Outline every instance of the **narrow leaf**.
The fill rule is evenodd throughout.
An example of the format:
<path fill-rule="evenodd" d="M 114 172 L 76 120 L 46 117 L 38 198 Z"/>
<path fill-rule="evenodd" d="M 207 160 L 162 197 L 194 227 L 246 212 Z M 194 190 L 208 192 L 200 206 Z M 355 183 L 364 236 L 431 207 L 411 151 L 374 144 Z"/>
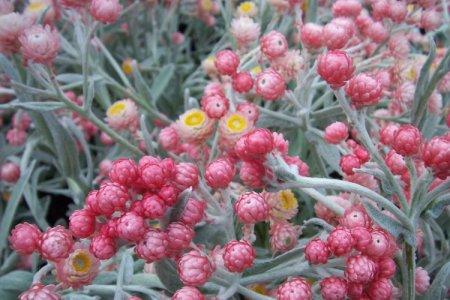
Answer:
<path fill-rule="evenodd" d="M 164 66 L 159 73 L 154 79 L 150 89 L 151 89 L 153 102 L 156 103 L 156 102 L 167 87 L 170 81 L 174 74 L 175 68 L 176 67 L 172 64 L 167 64 L 169 65 Z"/>

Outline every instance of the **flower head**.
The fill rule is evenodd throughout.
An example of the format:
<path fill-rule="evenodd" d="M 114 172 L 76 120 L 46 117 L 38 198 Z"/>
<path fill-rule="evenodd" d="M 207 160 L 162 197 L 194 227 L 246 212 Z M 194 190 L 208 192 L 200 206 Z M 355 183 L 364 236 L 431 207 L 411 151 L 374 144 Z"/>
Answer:
<path fill-rule="evenodd" d="M 60 47 L 59 34 L 56 29 L 52 29 L 48 24 L 44 27 L 40 25 L 33 25 L 32 27 L 25 29 L 19 38 L 21 45 L 21 50 L 25 60 L 43 64 L 48 64 L 52 62 L 56 57 L 58 53 Z"/>

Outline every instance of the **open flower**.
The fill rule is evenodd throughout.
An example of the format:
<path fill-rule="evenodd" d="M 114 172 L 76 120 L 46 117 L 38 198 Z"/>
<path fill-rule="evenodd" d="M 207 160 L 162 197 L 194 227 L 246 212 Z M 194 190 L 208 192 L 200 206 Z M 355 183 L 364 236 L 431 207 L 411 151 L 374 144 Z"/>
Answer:
<path fill-rule="evenodd" d="M 109 126 L 117 130 L 125 130 L 127 129 L 131 131 L 136 131 L 138 124 L 138 116 L 139 114 L 138 109 L 134 102 L 130 99 L 125 99 L 116 102 L 108 108 L 107 113 L 107 121 Z"/>
<path fill-rule="evenodd" d="M 214 128 L 214 123 L 213 119 L 210 119 L 204 111 L 197 109 L 192 109 L 187 111 L 181 115 L 176 123 L 176 128 L 180 137 L 185 141 L 191 143 L 197 143 L 199 144 L 206 140 L 211 134 Z"/>

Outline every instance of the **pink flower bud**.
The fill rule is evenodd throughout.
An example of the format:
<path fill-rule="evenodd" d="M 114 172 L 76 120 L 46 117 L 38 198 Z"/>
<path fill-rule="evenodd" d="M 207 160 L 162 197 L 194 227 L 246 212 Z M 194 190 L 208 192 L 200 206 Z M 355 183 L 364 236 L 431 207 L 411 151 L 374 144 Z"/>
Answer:
<path fill-rule="evenodd" d="M 342 86 L 353 76 L 354 70 L 353 62 L 346 52 L 339 50 L 333 50 L 319 56 L 318 59 L 317 71 L 320 76 L 334 89 L 338 88 Z"/>
<path fill-rule="evenodd" d="M 131 159 L 122 158 L 115 160 L 109 173 L 109 177 L 112 181 L 124 186 L 130 186 L 138 180 L 139 174 L 139 170 L 135 162 Z"/>
<path fill-rule="evenodd" d="M 18 147 L 24 145 L 25 141 L 26 143 L 27 136 L 27 132 L 23 130 L 16 128 L 12 128 L 7 132 L 6 137 L 6 138 L 9 144 L 12 146 Z"/>
<path fill-rule="evenodd" d="M 258 162 L 250 161 L 243 161 L 240 170 L 239 175 L 244 184 L 252 188 L 261 188 L 265 185 L 264 180 L 265 173 L 265 168 L 263 164 Z"/>
<path fill-rule="evenodd" d="M 387 300 L 392 299 L 393 286 L 391 280 L 385 278 L 381 278 L 371 282 L 367 289 L 367 294 L 369 295 L 370 299 L 385 299 Z"/>
<path fill-rule="evenodd" d="M 372 243 L 372 237 L 371 233 L 367 228 L 363 227 L 354 227 L 350 229 L 351 234 L 355 242 L 354 247 L 357 250 L 362 252 L 363 251 Z"/>
<path fill-rule="evenodd" d="M 118 0 L 92 0 L 90 7 L 90 12 L 94 19 L 106 24 L 110 24 L 115 23 L 117 19 L 121 13 L 123 8 L 121 4 L 120 4 Z"/>
<path fill-rule="evenodd" d="M 68 257 L 72 248 L 74 243 L 73 238 L 70 231 L 60 225 L 48 229 L 42 236 L 39 247 L 39 251 L 41 255 L 44 259 L 55 261 Z"/>
<path fill-rule="evenodd" d="M 274 149 L 274 141 L 272 133 L 266 129 L 258 128 L 248 133 L 240 138 L 236 144 L 234 149 L 237 156 L 243 160 L 255 160 L 262 159 L 270 152 Z"/>
<path fill-rule="evenodd" d="M 391 278 L 395 275 L 396 269 L 396 264 L 394 260 L 392 258 L 388 257 L 384 257 L 377 261 L 378 265 L 378 270 L 377 277 L 390 279 Z"/>
<path fill-rule="evenodd" d="M 0 15 L 0 39 L 1 51 L 6 54 L 14 53 L 18 51 L 20 47 L 19 37 L 23 32 L 23 31 L 31 26 L 33 21 L 32 18 L 26 17 L 18 13 L 11 12 L 4 15 Z"/>
<path fill-rule="evenodd" d="M 80 209 L 82 210 L 77 210 L 72 213 L 69 219 L 69 228 L 74 236 L 78 238 L 86 238 L 93 234 L 95 230 L 96 220 L 95 216 L 90 210 L 86 209 Z"/>
<path fill-rule="evenodd" d="M 56 287 L 57 286 L 51 285 L 44 286 L 44 285 L 40 283 L 35 283 L 37 284 L 33 284 L 31 288 L 24 292 L 19 295 L 18 300 L 60 300 L 61 296 L 56 292 Z"/>
<path fill-rule="evenodd" d="M 398 130 L 399 126 L 394 124 L 388 124 L 380 130 L 380 142 L 388 146 L 392 145 L 395 135 Z"/>
<path fill-rule="evenodd" d="M 180 144 L 180 139 L 178 134 L 174 126 L 169 126 L 162 129 L 159 134 L 158 140 L 163 149 L 167 151 L 175 151 L 179 148 Z"/>
<path fill-rule="evenodd" d="M 432 31 L 436 29 L 441 25 L 442 21 L 442 15 L 437 10 L 433 9 L 429 9 L 424 11 L 421 16 L 420 22 L 420 26 L 424 29 L 428 31 Z"/>
<path fill-rule="evenodd" d="M 141 258 L 146 260 L 148 263 L 156 261 L 161 259 L 166 256 L 166 250 L 168 246 L 168 241 L 167 234 L 157 229 L 149 229 L 142 238 L 137 245 L 135 249 L 136 254 Z"/>
<path fill-rule="evenodd" d="M 359 1 L 355 0 L 338 0 L 333 4 L 332 9 L 333 16 L 338 17 L 336 16 L 349 17 L 357 17 L 360 13 L 362 9 L 362 7 Z"/>
<path fill-rule="evenodd" d="M 354 174 L 354 169 L 357 169 L 361 167 L 361 162 L 359 158 L 355 155 L 351 154 L 349 154 L 341 157 L 340 162 L 339 164 L 342 170 L 345 174 L 350 175 Z"/>
<path fill-rule="evenodd" d="M 365 208 L 360 205 L 355 205 L 345 210 L 344 214 L 339 221 L 340 225 L 351 229 L 356 227 L 360 227 L 369 228 L 373 225 L 371 219 L 364 209 Z"/>
<path fill-rule="evenodd" d="M 12 122 L 13 127 L 22 130 L 27 130 L 30 126 L 32 122 L 32 120 L 28 113 L 27 112 L 19 111 L 15 113 L 13 117 Z"/>
<path fill-rule="evenodd" d="M 109 236 L 105 236 L 100 234 L 100 235 L 95 236 L 91 241 L 90 247 L 90 251 L 98 258 L 102 260 L 105 260 L 110 258 L 114 256 L 116 252 L 116 244 L 115 240 L 111 237 Z"/>
<path fill-rule="evenodd" d="M 140 240 L 147 230 L 147 225 L 144 219 L 140 216 L 132 212 L 128 212 L 123 215 L 118 219 L 116 227 L 118 237 L 125 240 L 136 242 Z"/>
<path fill-rule="evenodd" d="M 295 226 L 290 223 L 286 222 L 278 222 L 271 225 L 270 230 L 270 244 L 272 252 L 285 252 L 293 248 L 297 245 L 298 239 L 298 235 L 301 233 L 300 226 Z"/>
<path fill-rule="evenodd" d="M 92 0 L 61 0 L 61 5 L 67 8 L 71 8 L 76 9 L 84 7 L 88 5 L 91 1 Z"/>
<path fill-rule="evenodd" d="M 268 101 L 274 101 L 278 99 L 284 95 L 286 88 L 285 82 L 282 76 L 278 72 L 271 68 L 268 68 L 262 72 L 257 75 L 256 80 L 256 93 Z"/>
<path fill-rule="evenodd" d="M 270 60 L 283 55 L 287 52 L 288 48 L 288 44 L 285 36 L 281 33 L 277 31 L 272 30 L 260 39 L 260 44 L 261 50 L 268 58 Z"/>
<path fill-rule="evenodd" d="M 415 127 L 409 124 L 405 124 L 400 126 L 395 135 L 392 146 L 395 151 L 401 155 L 406 156 L 411 156 L 417 154 L 422 143 L 422 139 L 420 131 Z"/>
<path fill-rule="evenodd" d="M 304 162 L 297 156 L 284 156 L 283 158 L 288 165 L 290 166 L 294 166 L 297 170 L 298 174 L 301 176 L 309 176 L 309 166 Z"/>
<path fill-rule="evenodd" d="M 221 75 L 230 75 L 230 76 L 236 73 L 240 62 L 240 60 L 237 54 L 230 50 L 222 50 L 216 54 L 214 63 L 218 71 Z"/>
<path fill-rule="evenodd" d="M 355 255 L 357 256 L 352 256 L 347 259 L 345 271 L 345 276 L 348 281 L 355 283 L 361 283 L 365 284 L 371 282 L 375 276 L 376 270 L 376 263 L 366 256 L 364 255 Z"/>
<path fill-rule="evenodd" d="M 158 195 L 164 202 L 167 206 L 172 206 L 177 202 L 179 194 L 180 191 L 175 187 L 171 185 L 165 185 L 159 190 Z"/>
<path fill-rule="evenodd" d="M 422 153 L 422 158 L 426 166 L 431 168 L 437 177 L 443 180 L 450 176 L 450 139 L 442 136 L 433 138 L 425 144 Z"/>
<path fill-rule="evenodd" d="M 351 37 L 351 33 L 347 29 L 347 28 L 334 22 L 330 22 L 324 26 L 323 31 L 323 38 L 324 42 L 328 49 L 332 50 L 336 49 L 340 49 L 344 47 L 348 42 Z"/>
<path fill-rule="evenodd" d="M 141 167 L 140 168 L 140 175 L 144 184 L 145 184 L 145 187 L 151 190 L 157 190 L 163 186 L 166 182 L 168 178 L 166 178 L 164 171 L 162 167 L 159 162 L 154 162 L 152 163 L 148 163 Z"/>
<path fill-rule="evenodd" d="M 341 122 L 334 122 L 326 127 L 324 137 L 325 141 L 331 144 L 338 144 L 342 141 L 346 140 L 348 137 L 349 131 L 348 133 L 348 128 L 346 124 Z"/>
<path fill-rule="evenodd" d="M 325 264 L 328 260 L 330 253 L 329 249 L 326 243 L 320 239 L 316 238 L 308 242 L 305 249 L 305 257 L 307 261 L 311 264 Z"/>
<path fill-rule="evenodd" d="M 237 112 L 239 112 L 246 116 L 248 120 L 254 123 L 258 120 L 259 116 L 259 108 L 254 104 L 250 102 L 243 102 L 238 105 L 236 109 L 237 109 Z"/>
<path fill-rule="evenodd" d="M 177 188 L 181 191 L 182 191 L 190 187 L 195 187 L 198 185 L 198 181 L 199 173 L 198 169 L 194 164 L 190 163 L 179 163 L 176 167 L 176 174 L 174 179 L 174 183 Z"/>
<path fill-rule="evenodd" d="M 249 92 L 252 88 L 254 83 L 251 75 L 250 72 L 240 72 L 235 74 L 232 78 L 232 86 L 235 91 L 239 93 L 245 93 Z"/>
<path fill-rule="evenodd" d="M 21 255 L 28 255 L 39 249 L 38 248 L 41 240 L 42 233 L 36 225 L 23 222 L 25 223 L 20 223 L 14 227 L 9 237 L 9 241 L 11 244 L 11 248 L 16 251 Z"/>
<path fill-rule="evenodd" d="M 351 234 L 350 230 L 344 227 L 337 227 L 330 233 L 327 239 L 327 245 L 333 255 L 337 256 L 342 256 L 351 252 L 355 242 Z"/>
<path fill-rule="evenodd" d="M 173 32 L 171 36 L 172 43 L 175 45 L 181 45 L 185 41 L 185 37 L 183 33 L 176 31 L 178 32 Z"/>
<path fill-rule="evenodd" d="M 23 56 L 25 60 L 43 64 L 50 64 L 56 57 L 58 53 L 60 46 L 59 38 L 59 34 L 56 29 L 52 29 L 48 24 L 44 27 L 40 25 L 34 25 L 29 28 L 24 30 L 22 34 L 19 38 L 21 45 L 21 49 Z"/>
<path fill-rule="evenodd" d="M 277 292 L 276 296 L 278 300 L 295 300 L 293 299 L 312 300 L 312 293 L 310 284 L 304 279 L 300 277 L 293 277 L 282 284 L 277 288 Z"/>
<path fill-rule="evenodd" d="M 405 172 L 407 172 L 407 167 L 403 157 L 395 152 L 394 150 L 390 150 L 386 156 L 385 159 L 386 164 L 394 175 L 401 175 Z"/>
<path fill-rule="evenodd" d="M 100 188 L 97 194 L 96 199 L 98 206 L 94 208 L 97 209 L 105 216 L 110 216 L 114 211 L 119 210 L 124 210 L 126 203 L 130 198 L 127 189 L 123 186 L 116 183 L 104 183 Z"/>
<path fill-rule="evenodd" d="M 321 293 L 323 300 L 345 300 L 347 295 L 347 283 L 345 279 L 338 277 L 333 277 L 327 277 L 320 281 L 320 285 Z"/>
<path fill-rule="evenodd" d="M 224 265 L 230 272 L 241 273 L 252 266 L 254 260 L 256 256 L 256 252 L 250 243 L 244 240 L 239 241 L 233 240 L 224 245 L 223 257 Z"/>
<path fill-rule="evenodd" d="M 229 107 L 229 100 L 224 96 L 220 94 L 212 94 L 214 95 L 203 96 L 201 103 L 202 110 L 205 111 L 209 118 L 215 119 L 219 119 L 225 115 L 228 111 Z"/>
<path fill-rule="evenodd" d="M 179 276 L 181 280 L 185 285 L 192 286 L 200 286 L 206 283 L 212 275 L 214 271 L 214 266 L 206 255 L 196 250 L 193 250 L 185 254 L 184 254 L 178 262 L 177 268 Z"/>
<path fill-rule="evenodd" d="M 251 18 L 243 16 L 243 17 L 236 18 L 231 21 L 230 30 L 231 35 L 233 36 L 237 43 L 240 48 L 244 48 L 248 46 L 252 43 L 257 40 L 260 34 L 260 25 Z"/>
<path fill-rule="evenodd" d="M 195 225 L 203 219 L 205 211 L 206 205 L 205 201 L 200 201 L 193 198 L 189 198 L 187 202 L 180 217 L 179 221 L 189 226 L 193 226 Z"/>
<path fill-rule="evenodd" d="M 391 0 L 389 3 L 388 10 L 388 15 L 391 20 L 398 24 L 398 23 L 402 23 L 405 19 L 408 12 L 407 9 L 406 3 L 402 1 Z"/>
<path fill-rule="evenodd" d="M 269 208 L 263 197 L 259 194 L 255 192 L 248 192 L 243 194 L 238 198 L 234 204 L 234 210 L 239 219 L 239 221 L 245 224 L 252 224 L 264 221 L 268 218 L 269 214 Z"/>
<path fill-rule="evenodd" d="M 429 275 L 427 271 L 421 267 L 417 267 L 415 271 L 415 289 L 418 294 L 424 294 L 428 289 L 430 285 L 430 279 Z"/>
<path fill-rule="evenodd" d="M 0 166 L 0 180 L 11 184 L 15 183 L 19 180 L 21 172 L 20 173 L 20 168 L 17 164 L 10 162 L 8 162 Z"/>
<path fill-rule="evenodd" d="M 172 296 L 171 300 L 205 300 L 205 298 L 203 295 L 197 288 L 188 286 L 184 286 L 184 287 L 175 292 L 176 293 Z"/>
<path fill-rule="evenodd" d="M 352 103 L 358 108 L 377 104 L 380 101 L 382 93 L 382 87 L 380 83 L 374 78 L 364 73 L 361 73 L 352 78 L 347 84 L 345 89 L 346 93 L 350 98 Z"/>
<path fill-rule="evenodd" d="M 142 207 L 142 212 L 144 217 L 151 219 L 159 219 L 163 217 L 168 208 L 166 204 L 162 198 L 157 195 L 147 194 L 146 194 L 141 201 Z"/>
<path fill-rule="evenodd" d="M 308 48 L 318 48 L 322 47 L 324 43 L 323 36 L 323 26 L 317 24 L 311 23 L 305 23 L 301 28 L 301 41 L 303 45 Z"/>
<path fill-rule="evenodd" d="M 221 188 L 226 188 L 232 180 L 235 174 L 235 168 L 233 163 L 229 159 L 225 158 L 220 158 L 213 161 L 207 165 L 205 173 L 205 179 L 207 184 L 211 187 L 216 189 Z"/>
<path fill-rule="evenodd" d="M 171 251 L 180 251 L 188 247 L 192 240 L 195 234 L 194 230 L 183 223 L 179 222 L 173 222 L 168 225 L 166 229 L 168 241 L 169 242 L 168 247 Z"/>

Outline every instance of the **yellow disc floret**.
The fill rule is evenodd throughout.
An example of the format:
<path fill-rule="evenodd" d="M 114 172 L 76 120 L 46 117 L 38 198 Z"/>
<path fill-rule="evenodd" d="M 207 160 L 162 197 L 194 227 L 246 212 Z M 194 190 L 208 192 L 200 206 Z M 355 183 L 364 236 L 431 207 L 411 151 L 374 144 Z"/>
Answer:
<path fill-rule="evenodd" d="M 193 109 L 184 115 L 182 121 L 185 126 L 192 127 L 201 127 L 205 122 L 206 118 L 206 114 L 202 111 L 198 109 Z"/>
<path fill-rule="evenodd" d="M 107 116 L 110 117 L 118 116 L 124 112 L 126 108 L 126 103 L 123 101 L 118 101 L 116 102 L 108 108 L 107 112 Z"/>
<path fill-rule="evenodd" d="M 76 251 L 71 257 L 71 265 L 74 271 L 79 274 L 84 274 L 89 272 L 92 266 L 91 256 L 89 254 L 87 250 L 81 249 L 80 250 L 76 250 Z"/>
<path fill-rule="evenodd" d="M 226 122 L 226 126 L 231 133 L 240 133 L 247 129 L 248 125 L 247 119 L 243 116 L 239 114 L 235 113 L 229 116 Z"/>
<path fill-rule="evenodd" d="M 297 200 L 295 196 L 291 190 L 289 189 L 285 190 L 283 190 L 279 192 L 279 197 L 281 204 L 282 208 L 285 210 L 289 210 L 296 209 L 298 204 L 297 205 Z"/>
<path fill-rule="evenodd" d="M 257 9 L 257 8 L 254 2 L 250 1 L 244 1 L 238 6 L 237 11 L 240 16 L 249 16 L 251 17 L 256 15 Z"/>
<path fill-rule="evenodd" d="M 44 10 L 47 6 L 45 2 L 43 1 L 33 1 L 31 2 L 30 2 L 28 6 L 27 6 L 25 11 L 31 13 L 38 13 Z"/>
<path fill-rule="evenodd" d="M 123 72 L 127 75 L 129 75 L 133 73 L 133 68 L 135 64 L 135 61 L 129 57 L 122 62 L 122 68 Z"/>

